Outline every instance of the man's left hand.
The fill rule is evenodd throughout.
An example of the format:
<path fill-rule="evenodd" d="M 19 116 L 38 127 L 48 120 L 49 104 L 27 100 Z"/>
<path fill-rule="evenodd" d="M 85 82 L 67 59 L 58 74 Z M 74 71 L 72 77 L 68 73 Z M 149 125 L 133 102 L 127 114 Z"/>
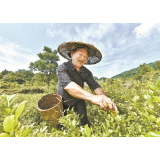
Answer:
<path fill-rule="evenodd" d="M 106 96 L 105 96 L 103 100 L 103 103 L 106 107 L 103 109 L 106 110 L 117 111 L 118 110 L 116 105 L 111 99 Z"/>

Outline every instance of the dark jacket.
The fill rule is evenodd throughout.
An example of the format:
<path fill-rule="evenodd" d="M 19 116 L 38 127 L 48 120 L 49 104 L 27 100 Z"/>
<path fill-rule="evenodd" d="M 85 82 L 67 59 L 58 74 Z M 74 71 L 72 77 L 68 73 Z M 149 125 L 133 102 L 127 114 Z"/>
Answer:
<path fill-rule="evenodd" d="M 101 87 L 94 79 L 92 74 L 87 68 L 83 66 L 81 67 L 79 73 L 76 69 L 72 63 L 72 60 L 67 61 L 69 62 L 65 62 L 58 67 L 58 81 L 57 92 L 62 96 L 63 100 L 63 101 L 67 101 L 65 104 L 66 105 L 70 106 L 75 104 L 79 99 L 73 97 L 66 91 L 64 89 L 69 83 L 73 81 L 74 82 L 79 85 L 79 86 L 83 88 L 84 87 L 84 83 L 85 81 L 93 92 L 96 88 Z M 66 100 L 70 100 L 68 101 Z"/>

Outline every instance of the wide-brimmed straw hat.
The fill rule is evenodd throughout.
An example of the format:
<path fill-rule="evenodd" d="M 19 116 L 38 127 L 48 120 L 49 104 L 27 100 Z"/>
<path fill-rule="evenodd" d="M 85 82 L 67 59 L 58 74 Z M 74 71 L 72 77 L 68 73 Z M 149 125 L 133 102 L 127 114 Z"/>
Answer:
<path fill-rule="evenodd" d="M 100 51 L 94 46 L 90 44 L 82 42 L 74 41 L 68 41 L 70 42 L 65 42 L 59 45 L 58 47 L 58 51 L 60 54 L 60 55 L 69 60 L 71 59 L 71 51 L 75 51 L 78 48 L 85 48 L 88 52 L 88 58 L 86 62 L 84 63 L 87 64 L 95 64 L 101 61 L 102 57 L 102 55 Z"/>

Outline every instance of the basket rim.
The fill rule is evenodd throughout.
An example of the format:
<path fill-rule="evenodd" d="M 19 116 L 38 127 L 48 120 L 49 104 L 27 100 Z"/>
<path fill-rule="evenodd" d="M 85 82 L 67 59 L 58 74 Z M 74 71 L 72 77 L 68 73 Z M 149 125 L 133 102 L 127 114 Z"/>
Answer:
<path fill-rule="evenodd" d="M 45 95 L 39 99 L 37 105 L 37 109 L 40 111 L 48 111 L 54 108 L 58 105 L 59 105 L 60 102 L 61 104 L 62 99 L 61 95 L 60 95 L 57 93 L 53 93 Z M 41 99 L 46 96 L 48 96 L 49 95 L 56 95 L 60 96 L 61 100 L 60 98 L 61 101 L 60 101 L 54 106 L 48 109 L 44 109 L 46 110 L 39 108 L 38 104 Z"/>

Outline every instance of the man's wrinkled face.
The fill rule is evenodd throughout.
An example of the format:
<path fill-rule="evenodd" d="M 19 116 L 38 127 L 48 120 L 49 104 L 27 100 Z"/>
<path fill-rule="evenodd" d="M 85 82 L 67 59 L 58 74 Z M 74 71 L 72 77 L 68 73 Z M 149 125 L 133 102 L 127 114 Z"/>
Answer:
<path fill-rule="evenodd" d="M 76 69 L 79 71 L 80 69 L 87 60 L 88 58 L 88 53 L 86 49 L 82 48 L 78 49 L 76 52 L 72 52 L 71 54 L 72 58 L 72 62 Z"/>

